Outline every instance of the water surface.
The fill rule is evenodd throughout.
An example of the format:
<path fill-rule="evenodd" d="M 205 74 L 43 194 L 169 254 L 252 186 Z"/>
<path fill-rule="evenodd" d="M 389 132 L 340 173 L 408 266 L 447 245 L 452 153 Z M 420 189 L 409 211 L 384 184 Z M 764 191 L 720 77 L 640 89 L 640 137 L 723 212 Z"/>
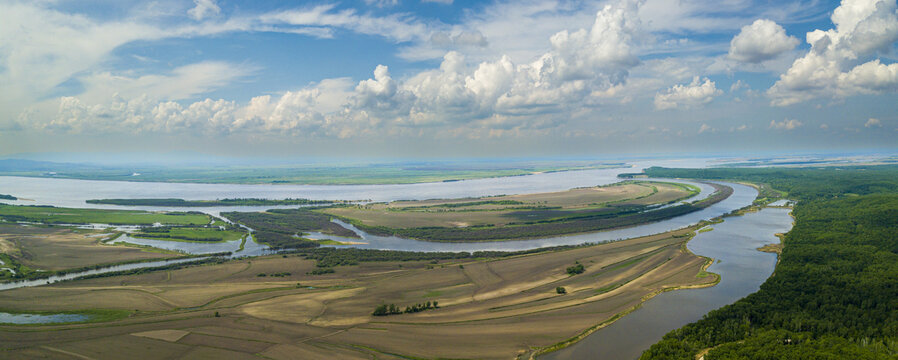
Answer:
<path fill-rule="evenodd" d="M 58 323 L 81 322 L 89 320 L 90 316 L 79 314 L 51 314 L 47 315 L 41 314 L 36 314 L 20 313 L 16 314 L 0 312 L 0 324 L 43 324 Z"/>
<path fill-rule="evenodd" d="M 789 215 L 790 209 L 780 208 L 765 208 L 759 212 L 728 218 L 722 223 L 713 226 L 714 230 L 697 234 L 686 246 L 695 253 L 718 260 L 707 270 L 722 275 L 719 285 L 707 288 L 675 291 L 663 293 L 649 300 L 639 309 L 569 347 L 540 357 L 553 360 L 580 359 L 636 360 L 642 352 L 661 339 L 663 335 L 686 324 L 696 321 L 710 311 L 732 303 L 745 296 L 758 290 L 760 286 L 773 272 L 776 262 L 776 254 L 760 252 L 756 249 L 767 244 L 780 242 L 774 234 L 787 232 L 791 229 L 793 218 Z"/>
<path fill-rule="evenodd" d="M 16 201 L 1 201 L 5 203 L 23 205 L 50 205 L 64 207 L 122 209 L 199 211 L 214 213 L 225 211 L 260 211 L 280 206 L 193 207 L 187 208 L 123 206 L 84 203 L 90 199 L 123 198 L 180 198 L 188 200 L 204 200 L 230 198 L 265 198 L 269 199 L 302 198 L 317 200 L 368 200 L 377 201 L 416 200 L 440 198 L 456 198 L 561 191 L 577 187 L 605 185 L 620 181 L 617 174 L 637 172 L 649 166 L 692 167 L 707 167 L 711 159 L 690 159 L 686 160 L 655 160 L 634 162 L 631 167 L 573 171 L 446 182 L 380 185 L 272 185 L 171 183 L 108 181 L 0 176 L 0 189 L 21 199 Z"/>

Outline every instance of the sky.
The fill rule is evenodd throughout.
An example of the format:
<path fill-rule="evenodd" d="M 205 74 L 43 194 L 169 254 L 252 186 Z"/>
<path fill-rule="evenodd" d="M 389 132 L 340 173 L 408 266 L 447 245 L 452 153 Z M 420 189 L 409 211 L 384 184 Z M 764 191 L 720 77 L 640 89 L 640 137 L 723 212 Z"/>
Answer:
<path fill-rule="evenodd" d="M 0 0 L 0 156 L 40 152 L 196 152 L 220 156 L 456 158 L 460 157 L 601 156 L 640 154 L 895 150 L 898 146 L 898 7 L 895 0 L 794 1 L 754 0 L 467 1 L 453 0 L 267 1 L 203 0 Z"/>

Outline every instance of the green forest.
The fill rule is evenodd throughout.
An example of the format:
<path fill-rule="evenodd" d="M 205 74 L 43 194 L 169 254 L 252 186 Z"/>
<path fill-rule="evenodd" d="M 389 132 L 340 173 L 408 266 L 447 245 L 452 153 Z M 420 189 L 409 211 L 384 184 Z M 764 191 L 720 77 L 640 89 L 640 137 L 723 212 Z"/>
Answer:
<path fill-rule="evenodd" d="M 641 359 L 691 359 L 706 350 L 705 360 L 723 359 L 898 359 L 898 166 L 858 166 L 853 167 L 789 168 L 735 168 L 679 169 L 651 168 L 645 171 L 650 176 L 746 181 L 766 185 L 786 193 L 786 198 L 798 201 L 793 211 L 795 226 L 783 239 L 784 247 L 775 272 L 756 292 L 732 304 L 711 312 L 701 320 L 670 332 L 643 354 Z"/>

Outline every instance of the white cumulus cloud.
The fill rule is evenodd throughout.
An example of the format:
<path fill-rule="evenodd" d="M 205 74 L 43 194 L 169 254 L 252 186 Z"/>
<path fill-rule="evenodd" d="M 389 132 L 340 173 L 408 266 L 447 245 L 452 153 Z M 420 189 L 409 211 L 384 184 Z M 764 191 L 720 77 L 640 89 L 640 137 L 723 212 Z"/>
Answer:
<path fill-rule="evenodd" d="M 769 126 L 770 129 L 783 130 L 793 130 L 799 127 L 803 126 L 803 123 L 797 120 L 793 119 L 785 119 L 782 121 L 778 122 L 772 119 Z"/>
<path fill-rule="evenodd" d="M 670 88 L 666 92 L 655 94 L 654 103 L 655 108 L 659 110 L 684 108 L 685 109 L 701 106 L 712 101 L 714 97 L 723 93 L 717 88 L 715 83 L 708 78 L 704 78 L 703 81 L 696 75 L 690 84 L 677 84 Z"/>
<path fill-rule="evenodd" d="M 791 66 L 767 92 L 773 105 L 784 106 L 820 97 L 842 98 L 858 94 L 879 93 L 898 90 L 898 64 L 884 64 L 878 59 L 868 60 L 876 55 L 889 52 L 898 38 L 898 11 L 895 0 L 843 0 L 841 5 L 835 9 L 831 17 L 836 28 L 824 31 L 818 30 L 807 33 L 806 39 L 811 48 L 805 56 L 795 60 Z"/>
<path fill-rule="evenodd" d="M 753 63 L 758 63 L 776 58 L 780 55 L 793 49 L 799 43 L 798 39 L 787 35 L 784 28 L 773 21 L 765 19 L 759 19 L 749 25 L 742 27 L 740 33 L 735 36 L 731 41 L 728 57 L 739 62 Z"/>
<path fill-rule="evenodd" d="M 561 115 L 581 109 L 583 102 L 593 94 L 624 83 L 631 68 L 639 64 L 631 42 L 636 27 L 634 2 L 622 2 L 599 10 L 591 28 L 556 33 L 551 39 L 551 48 L 531 63 L 516 64 L 507 56 L 470 65 L 460 53 L 452 51 L 446 53 L 439 68 L 399 78 L 394 77 L 386 65 L 377 65 L 372 77 L 353 83 L 346 79 L 331 79 L 277 96 L 267 95 L 257 96 L 243 106 L 232 101 L 208 99 L 187 104 L 170 101 L 200 94 L 218 85 L 206 74 L 229 73 L 240 76 L 240 72 L 217 68 L 228 64 L 207 63 L 177 70 L 169 77 L 148 76 L 133 78 L 103 74 L 88 77 L 96 84 L 90 96 L 64 97 L 55 117 L 38 125 L 48 129 L 73 132 L 93 130 L 135 132 L 174 132 L 185 128 L 202 133 L 260 132 L 345 137 L 423 127 L 451 125 L 480 127 L 498 130 L 497 134 L 515 133 L 522 128 L 541 128 L 554 126 Z M 289 13 L 279 20 L 297 24 L 339 23 L 359 18 L 354 12 L 333 13 L 330 8 L 324 7 L 309 14 Z M 112 94 L 107 90 L 117 87 L 127 91 Z M 715 94 L 719 91 L 706 79 Z M 191 81 L 171 81 L 185 77 Z M 233 81 L 233 76 L 220 81 Z"/>
<path fill-rule="evenodd" d="M 188 11 L 188 15 L 195 20 L 200 21 L 209 16 L 220 14 L 221 10 L 215 0 L 194 0 L 195 6 Z"/>

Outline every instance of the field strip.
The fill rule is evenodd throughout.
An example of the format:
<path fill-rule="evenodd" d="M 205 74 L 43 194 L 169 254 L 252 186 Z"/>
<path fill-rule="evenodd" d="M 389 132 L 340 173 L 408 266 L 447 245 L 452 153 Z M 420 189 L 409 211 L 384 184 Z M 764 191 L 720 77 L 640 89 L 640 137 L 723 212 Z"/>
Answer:
<path fill-rule="evenodd" d="M 170 307 L 177 309 L 179 306 L 171 301 L 157 294 L 144 289 L 134 288 L 116 288 L 109 287 L 105 288 L 91 288 L 86 290 L 93 292 L 113 291 L 122 292 L 135 292 L 140 293 L 153 298 Z"/>
<path fill-rule="evenodd" d="M 129 335 L 135 336 L 142 337 L 171 342 L 176 342 L 185 336 L 192 332 L 182 330 L 170 329 L 163 330 L 158 330 L 133 333 Z"/>
<path fill-rule="evenodd" d="M 316 340 L 321 339 L 335 335 L 346 331 L 355 327 L 350 327 L 352 328 L 343 329 L 330 333 L 314 337 L 310 337 L 299 341 L 296 343 L 304 343 L 311 340 Z"/>
<path fill-rule="evenodd" d="M 94 360 L 94 359 L 83 355 L 56 348 L 44 345 L 45 346 L 41 346 L 41 348 L 51 351 L 60 353 L 78 358 L 88 360 Z"/>

